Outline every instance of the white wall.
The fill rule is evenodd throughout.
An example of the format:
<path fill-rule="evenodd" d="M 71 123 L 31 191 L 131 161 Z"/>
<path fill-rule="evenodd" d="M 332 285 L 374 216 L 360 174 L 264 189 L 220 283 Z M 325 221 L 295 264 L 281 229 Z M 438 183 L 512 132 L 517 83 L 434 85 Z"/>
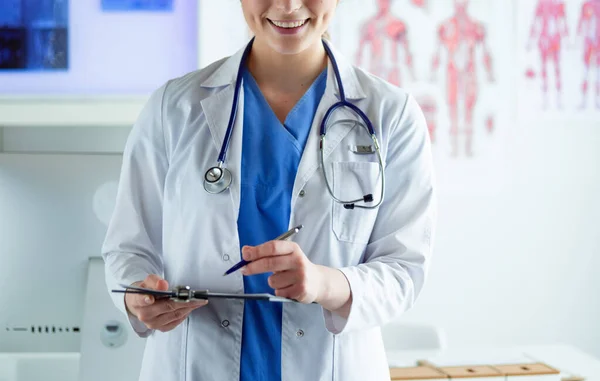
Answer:
<path fill-rule="evenodd" d="M 438 324 L 447 330 L 450 346 L 508 345 L 561 342 L 572 343 L 600 357 L 600 279 L 597 275 L 600 264 L 600 235 L 598 231 L 600 216 L 600 149 L 600 126 L 591 124 L 564 125 L 557 123 L 532 125 L 518 133 L 510 165 L 512 184 L 508 190 L 500 194 L 494 189 L 489 189 L 483 184 L 465 197 L 440 194 L 440 216 L 435 254 L 428 283 L 417 306 L 405 316 L 406 320 L 426 321 Z"/>

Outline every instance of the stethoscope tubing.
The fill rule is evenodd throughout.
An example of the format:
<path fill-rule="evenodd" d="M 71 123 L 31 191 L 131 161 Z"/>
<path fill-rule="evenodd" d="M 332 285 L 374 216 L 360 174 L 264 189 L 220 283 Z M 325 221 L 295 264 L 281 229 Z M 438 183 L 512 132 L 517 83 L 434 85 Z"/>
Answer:
<path fill-rule="evenodd" d="M 378 140 L 373 126 L 367 115 L 358 107 L 347 101 L 338 64 L 332 51 L 323 39 L 323 45 L 333 68 L 339 92 L 340 100 L 328 109 L 320 125 L 320 157 L 326 183 L 329 193 L 335 201 L 344 205 L 348 209 L 360 208 L 369 209 L 377 208 L 383 202 L 385 183 L 385 177 L 382 159 Z M 336 197 L 329 183 L 324 165 L 324 146 L 326 137 L 327 123 L 334 111 L 346 107 L 355 112 L 362 121 L 362 125 L 366 128 L 373 142 L 378 159 L 382 185 L 379 201 L 376 205 L 368 206 L 355 204 L 363 201 L 367 203 L 373 201 L 373 196 L 369 194 L 360 199 L 345 201 Z M 226 155 L 229 148 L 239 103 L 239 97 L 242 83 L 243 67 L 250 53 L 254 41 L 254 37 L 244 50 L 236 78 L 233 101 L 227 129 L 219 155 L 216 167 L 212 167 L 205 173 L 204 186 L 206 191 L 213 194 L 220 193 L 229 188 L 232 178 L 231 173 L 225 166 Z M 215 180 L 215 173 L 219 173 L 218 179 Z"/>

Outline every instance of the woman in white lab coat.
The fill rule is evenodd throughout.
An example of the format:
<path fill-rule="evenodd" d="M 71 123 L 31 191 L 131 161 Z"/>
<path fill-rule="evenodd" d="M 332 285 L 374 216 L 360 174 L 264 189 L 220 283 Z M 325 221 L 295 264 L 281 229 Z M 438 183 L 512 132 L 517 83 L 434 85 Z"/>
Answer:
<path fill-rule="evenodd" d="M 115 303 L 127 317 L 137 334 L 147 339 L 140 379 L 146 381 L 185 380 L 390 380 L 380 328 L 413 306 L 423 286 L 430 261 L 436 213 L 431 151 L 425 120 L 413 96 L 349 64 L 323 37 L 336 9 L 337 0 L 241 0 L 244 15 L 255 37 L 246 57 L 243 50 L 205 68 L 168 82 L 152 95 L 131 132 L 125 148 L 116 206 L 102 250 L 109 290 L 121 284 L 135 284 L 164 291 L 178 285 L 229 293 L 268 292 L 300 301 L 292 304 L 221 299 L 187 304 L 132 295 L 112 294 Z M 237 109 L 224 166 L 232 173 L 231 187 L 219 193 L 209 193 L 203 188 L 206 170 L 215 166 L 225 139 L 239 71 L 241 79 Z M 321 158 L 319 130 L 328 109 L 344 97 L 369 117 L 380 146 L 381 166 L 374 141 L 355 113 L 344 107 L 330 115 Z M 375 196 L 373 202 L 358 202 L 352 210 L 335 200 L 351 200 L 366 193 Z M 296 224 L 305 227 L 289 241 L 272 240 Z M 223 273 L 242 258 L 253 262 L 243 270 L 223 277 Z M 337 84 L 336 65 L 343 89 Z"/>

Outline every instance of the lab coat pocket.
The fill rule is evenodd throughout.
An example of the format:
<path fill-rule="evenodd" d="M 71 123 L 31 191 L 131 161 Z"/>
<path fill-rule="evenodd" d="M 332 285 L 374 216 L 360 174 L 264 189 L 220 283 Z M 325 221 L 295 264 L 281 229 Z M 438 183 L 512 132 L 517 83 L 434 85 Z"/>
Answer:
<path fill-rule="evenodd" d="M 357 205 L 377 205 L 381 196 L 381 182 L 379 164 L 375 162 L 334 162 L 332 170 L 333 176 L 333 193 L 338 200 L 346 201 L 358 199 L 368 194 L 372 194 L 374 199 L 371 203 L 358 202 Z M 355 243 L 368 244 L 377 215 L 378 208 L 372 209 L 357 208 L 351 209 L 346 209 L 343 204 L 333 201 L 333 230 L 338 240 Z"/>

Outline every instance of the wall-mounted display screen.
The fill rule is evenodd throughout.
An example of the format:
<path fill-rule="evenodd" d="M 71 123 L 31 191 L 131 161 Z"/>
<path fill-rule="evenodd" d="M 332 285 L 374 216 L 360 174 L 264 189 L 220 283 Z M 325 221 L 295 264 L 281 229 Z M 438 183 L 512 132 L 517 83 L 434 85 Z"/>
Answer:
<path fill-rule="evenodd" d="M 103 0 L 53 0 L 0 0 L 0 97 L 23 96 L 103 96 L 107 95 L 146 96 L 168 80 L 185 74 L 198 68 L 198 0 Z M 166 11 L 152 12 L 106 11 L 102 6 L 112 9 L 119 7 L 123 10 L 161 9 Z"/>
<path fill-rule="evenodd" d="M 67 0 L 1 0 L 0 5 L 0 71 L 13 71 L 18 70 L 31 71 L 66 70 L 69 66 L 69 6 Z"/>

